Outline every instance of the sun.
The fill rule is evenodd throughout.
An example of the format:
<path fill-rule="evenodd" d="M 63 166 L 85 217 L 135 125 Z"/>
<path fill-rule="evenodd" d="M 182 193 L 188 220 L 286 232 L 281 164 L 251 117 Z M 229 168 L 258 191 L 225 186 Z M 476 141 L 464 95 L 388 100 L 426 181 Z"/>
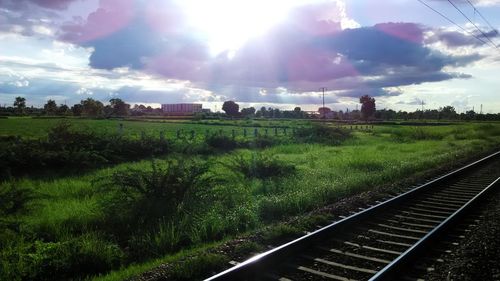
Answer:
<path fill-rule="evenodd" d="M 293 7 L 312 2 L 304 0 L 196 0 L 179 0 L 179 4 L 183 7 L 189 22 L 194 27 L 202 32 L 207 39 L 212 52 L 215 55 L 224 51 L 235 51 L 240 47 L 249 39 L 260 35 L 273 26 L 286 19 L 288 13 Z"/>

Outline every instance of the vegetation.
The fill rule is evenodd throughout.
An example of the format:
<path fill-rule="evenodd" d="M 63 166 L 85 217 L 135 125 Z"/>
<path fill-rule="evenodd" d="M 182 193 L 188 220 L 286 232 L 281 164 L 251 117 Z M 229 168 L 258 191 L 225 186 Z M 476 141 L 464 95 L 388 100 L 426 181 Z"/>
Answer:
<path fill-rule="evenodd" d="M 240 109 L 238 104 L 233 101 L 224 101 L 222 109 L 225 113 L 205 111 L 192 116 L 196 119 L 214 119 L 230 117 L 248 118 L 297 119 L 313 119 L 324 118 L 346 122 L 375 120 L 379 121 L 416 120 L 431 120 L 500 121 L 500 113 L 495 114 L 489 113 L 477 112 L 473 109 L 459 114 L 453 106 L 446 106 L 436 109 L 417 110 L 413 112 L 401 111 L 395 111 L 391 109 L 376 110 L 374 98 L 366 95 L 360 98 L 361 110 L 345 110 L 333 111 L 329 108 L 319 108 L 316 113 L 302 111 L 301 107 L 296 107 L 292 110 L 281 110 L 277 108 L 265 107 L 258 109 L 252 107 Z M 57 106 L 54 100 L 48 100 L 43 108 L 27 107 L 25 97 L 16 97 L 12 107 L 0 107 L 0 118 L 7 116 L 22 116 L 26 115 L 33 116 L 68 116 L 94 118 L 111 118 L 132 116 L 137 117 L 166 118 L 162 108 L 154 108 L 140 104 L 136 104 L 132 107 L 121 99 L 113 98 L 109 100 L 109 104 L 105 105 L 100 101 L 88 98 L 70 107 L 64 104 Z"/>
<path fill-rule="evenodd" d="M 367 95 L 363 95 L 365 96 L 360 97 L 361 109 L 361 113 L 362 117 L 364 120 L 368 120 L 370 118 L 375 114 L 376 110 L 375 99 Z"/>
<path fill-rule="evenodd" d="M 377 126 L 367 131 L 353 131 L 326 125 L 311 125 L 288 121 L 280 123 L 261 122 L 258 137 L 249 129 L 245 138 L 240 127 L 245 125 L 257 127 L 255 121 L 158 123 L 102 120 L 70 120 L 51 129 L 44 138 L 34 127 L 23 137 L 5 136 L 6 132 L 19 131 L 24 118 L 4 120 L 2 143 L 10 145 L 8 151 L 15 151 L 16 158 L 3 153 L 0 159 L 9 167 L 15 163 L 27 173 L 27 178 L 15 175 L 0 184 L 0 280 L 39 280 L 101 278 L 105 280 L 120 280 L 131 274 L 140 272 L 163 261 L 171 261 L 170 276 L 172 280 L 189 280 L 199 278 L 203 272 L 214 270 L 227 261 L 226 257 L 217 253 L 199 254 L 187 260 L 182 251 L 202 249 L 207 245 L 247 231 L 252 231 L 281 220 L 334 202 L 348 195 L 372 188 L 387 181 L 394 181 L 428 169 L 491 150 L 500 144 L 500 125 L 495 123 L 440 126 Z M 42 174 L 37 177 L 25 165 L 33 165 L 29 159 L 43 159 L 46 163 L 59 163 L 57 167 L 77 166 L 89 159 L 106 159 L 107 163 L 125 162 L 118 165 L 94 166 L 95 162 L 88 162 L 94 169 L 71 175 Z M 277 236 L 296 234 L 297 229 L 288 225 L 267 230 L 265 237 L 271 242 Z M 148 130 L 143 140 L 140 134 L 108 135 L 105 131 L 116 130 L 120 121 L 127 129 Z M 60 121 L 49 119 L 30 119 L 26 124 L 44 124 L 47 129 Z M 281 135 L 276 137 L 273 130 L 264 131 L 270 124 L 280 128 Z M 163 129 L 171 133 L 161 144 L 160 133 Z M 174 134 L 181 128 L 184 132 L 178 140 Z M 233 138 L 230 132 L 237 129 L 241 132 Z M 166 151 L 157 151 L 159 144 L 166 146 Z M 152 131 L 158 144 L 149 140 Z M 198 133 L 191 139 L 191 129 Z M 212 129 L 207 139 L 206 128 Z M 84 124 L 91 124 L 86 131 Z M 97 277 L 112 271 L 110 275 Z"/>
<path fill-rule="evenodd" d="M 226 101 L 223 103 L 222 110 L 225 111 L 228 116 L 236 117 L 239 113 L 239 105 L 233 101 Z"/>

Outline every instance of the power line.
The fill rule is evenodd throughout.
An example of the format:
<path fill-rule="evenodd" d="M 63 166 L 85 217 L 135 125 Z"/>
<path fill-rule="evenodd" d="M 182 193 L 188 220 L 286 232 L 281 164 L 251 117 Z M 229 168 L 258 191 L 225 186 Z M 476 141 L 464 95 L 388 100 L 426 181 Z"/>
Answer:
<path fill-rule="evenodd" d="M 487 42 L 486 42 L 479 37 L 472 33 L 467 30 L 455 22 L 445 15 L 435 9 L 422 0 L 416 0 L 418 1 L 433 11 L 438 14 L 442 17 L 462 30 L 471 36 L 475 38 L 484 44 L 487 44 Z"/>
<path fill-rule="evenodd" d="M 497 31 L 496 30 L 490 23 L 480 12 L 473 4 L 473 3 L 468 0 L 466 0 L 473 8 L 476 13 L 482 18 L 493 31 Z"/>
<path fill-rule="evenodd" d="M 447 1 L 458 11 L 476 28 L 495 48 L 499 48 L 498 47 L 475 23 L 461 10 L 450 0 Z"/>

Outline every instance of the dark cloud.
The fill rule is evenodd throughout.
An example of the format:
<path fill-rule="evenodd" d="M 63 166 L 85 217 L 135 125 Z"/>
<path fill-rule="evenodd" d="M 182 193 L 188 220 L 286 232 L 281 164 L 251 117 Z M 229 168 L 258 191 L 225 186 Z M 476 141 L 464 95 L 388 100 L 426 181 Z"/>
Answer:
<path fill-rule="evenodd" d="M 399 96 L 403 94 L 404 93 L 400 90 L 392 90 L 380 88 L 368 88 L 364 89 L 346 90 L 345 90 L 334 93 L 339 97 L 344 97 L 359 98 L 360 96 L 367 95 L 374 97 L 389 96 Z"/>
<path fill-rule="evenodd" d="M 78 0 L 0 0 L 0 6 L 6 8 L 6 9 L 19 10 L 27 9 L 27 4 L 34 4 L 40 7 L 51 9 L 62 10 L 67 9 L 69 5 L 73 2 L 80 1 Z"/>
<path fill-rule="evenodd" d="M 474 32 L 474 36 L 460 32 L 456 31 L 450 31 L 439 29 L 435 29 L 437 30 L 432 30 L 432 34 L 425 42 L 430 44 L 437 42 L 442 42 L 449 47 L 477 46 L 486 45 L 489 37 L 490 41 L 492 39 L 499 36 L 498 30 L 492 30 L 482 33 L 478 31 Z"/>
<path fill-rule="evenodd" d="M 36 4 L 40 6 L 45 8 L 56 9 L 65 9 L 73 2 L 78 1 L 76 0 L 26 0 L 27 2 L 31 2 Z"/>

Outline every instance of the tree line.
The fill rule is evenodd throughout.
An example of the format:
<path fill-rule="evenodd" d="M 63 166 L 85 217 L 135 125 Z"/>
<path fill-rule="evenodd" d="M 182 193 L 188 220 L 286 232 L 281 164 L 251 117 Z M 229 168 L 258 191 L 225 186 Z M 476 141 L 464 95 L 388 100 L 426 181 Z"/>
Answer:
<path fill-rule="evenodd" d="M 29 107 L 26 106 L 26 99 L 23 97 L 16 97 L 12 107 L 6 107 L 0 108 L 0 115 L 14 115 L 18 116 L 27 115 L 66 116 L 78 116 L 101 117 L 126 116 L 130 115 L 130 105 L 118 98 L 113 98 L 109 100 L 109 104 L 105 105 L 100 101 L 90 98 L 85 99 L 70 107 L 65 104 L 58 105 L 54 100 L 50 99 L 44 104 L 43 108 Z"/>
<path fill-rule="evenodd" d="M 263 106 L 257 109 L 253 107 L 242 108 L 234 101 L 225 101 L 222 106 L 223 114 L 210 112 L 197 113 L 196 118 L 216 118 L 220 117 L 243 118 L 275 118 L 298 119 L 309 119 L 352 120 L 377 120 L 381 121 L 396 120 L 468 120 L 489 121 L 500 120 L 500 114 L 480 113 L 470 110 L 459 114 L 453 106 L 445 106 L 437 109 L 417 110 L 412 112 L 387 109 L 377 110 L 375 98 L 366 95 L 359 98 L 361 109 L 357 110 L 334 111 L 327 107 L 320 107 L 316 113 L 304 111 L 298 106 L 291 110 L 286 110 Z M 25 97 L 16 97 L 11 107 L 0 107 L 0 116 L 16 116 L 29 115 L 38 116 L 42 115 L 55 116 L 112 117 L 137 116 L 147 115 L 152 116 L 160 116 L 165 113 L 159 108 L 137 104 L 133 106 L 118 98 L 109 99 L 109 104 L 105 105 L 100 101 L 90 98 L 85 99 L 70 107 L 64 104 L 59 105 L 53 100 L 48 100 L 43 108 L 27 107 Z"/>

